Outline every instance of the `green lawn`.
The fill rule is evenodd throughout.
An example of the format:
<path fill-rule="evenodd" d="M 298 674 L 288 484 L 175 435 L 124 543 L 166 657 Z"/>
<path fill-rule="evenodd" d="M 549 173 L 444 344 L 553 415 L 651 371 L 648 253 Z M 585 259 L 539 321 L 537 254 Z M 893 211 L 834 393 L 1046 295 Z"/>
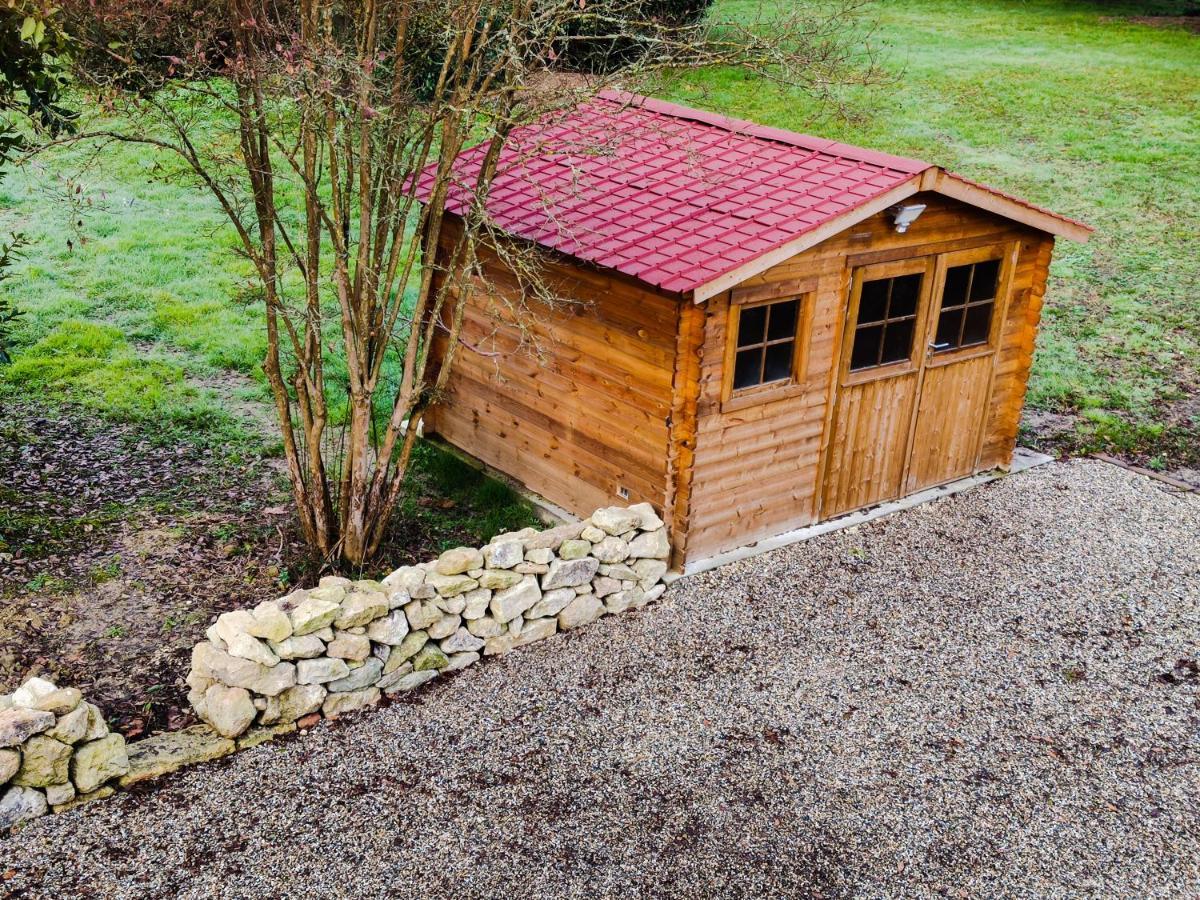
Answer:
<path fill-rule="evenodd" d="M 809 131 L 935 162 L 1089 222 L 1098 229 L 1090 245 L 1059 244 L 1029 400 L 1033 408 L 1070 414 L 1076 425 L 1062 444 L 1080 450 L 1103 447 L 1124 451 L 1157 465 L 1196 463 L 1200 452 L 1200 271 L 1195 237 L 1200 228 L 1200 37 L 1182 30 L 1126 23 L 1119 5 L 1045 0 L 970 2 L 966 0 L 887 0 L 876 7 L 891 82 L 846 96 L 854 120 L 842 120 L 744 77 L 720 71 L 696 72 L 673 88 L 676 99 L 778 126 Z M 0 401 L 5 390 L 72 399 L 116 418 L 164 423 L 194 437 L 217 435 L 224 443 L 244 429 L 227 412 L 231 371 L 245 377 L 232 388 L 241 399 L 264 396 L 259 368 L 263 347 L 261 317 L 248 288 L 249 267 L 232 253 L 233 238 L 209 198 L 184 184 L 158 180 L 152 155 L 135 147 L 113 148 L 80 179 L 92 205 L 78 218 L 54 196 L 74 186 L 64 179 L 85 159 L 78 150 L 45 158 L 37 170 L 11 174 L 0 186 L 0 231 L 22 229 L 35 242 L 9 293 L 28 313 L 18 335 L 17 363 L 0 376 Z M 719 13 L 748 14 L 759 0 L 717 0 Z"/>

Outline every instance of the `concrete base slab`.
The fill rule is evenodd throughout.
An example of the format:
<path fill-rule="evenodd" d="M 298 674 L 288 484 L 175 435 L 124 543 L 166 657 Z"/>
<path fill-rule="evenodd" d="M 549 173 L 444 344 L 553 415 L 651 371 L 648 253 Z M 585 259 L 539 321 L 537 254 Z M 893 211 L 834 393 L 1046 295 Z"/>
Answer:
<path fill-rule="evenodd" d="M 742 560 L 826 534 L 859 525 L 945 497 L 957 494 L 983 484 L 1053 461 L 1054 457 L 1025 448 L 1017 448 L 1007 470 L 997 469 L 924 490 L 905 497 L 768 538 L 688 564 L 682 573 L 670 572 L 663 578 L 667 583 L 689 576 L 705 572 L 726 564 Z"/>

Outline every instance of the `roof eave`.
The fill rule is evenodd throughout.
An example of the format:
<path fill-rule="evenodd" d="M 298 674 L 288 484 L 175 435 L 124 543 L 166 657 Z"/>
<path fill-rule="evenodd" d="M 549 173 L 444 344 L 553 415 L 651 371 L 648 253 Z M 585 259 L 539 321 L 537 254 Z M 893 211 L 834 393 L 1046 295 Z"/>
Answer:
<path fill-rule="evenodd" d="M 922 191 L 938 193 L 1038 230 L 1082 243 L 1087 241 L 1094 229 L 1081 222 L 1040 209 L 973 183 L 947 172 L 934 165 L 894 188 L 801 235 L 795 239 L 691 289 L 690 293 L 695 303 L 701 303 L 759 274 Z"/>

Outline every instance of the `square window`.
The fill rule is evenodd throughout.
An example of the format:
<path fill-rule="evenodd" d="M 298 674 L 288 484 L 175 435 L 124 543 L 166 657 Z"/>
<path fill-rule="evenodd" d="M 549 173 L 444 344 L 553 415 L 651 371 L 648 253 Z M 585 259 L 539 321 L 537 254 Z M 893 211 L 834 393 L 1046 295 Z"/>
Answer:
<path fill-rule="evenodd" d="M 910 358 L 915 331 L 917 310 L 920 299 L 924 277 L 921 272 L 893 277 L 866 281 L 861 284 L 858 317 L 851 350 L 850 371 L 857 371 Z"/>
<path fill-rule="evenodd" d="M 788 299 L 775 302 L 737 308 L 737 342 L 732 377 L 732 390 L 737 391 L 752 388 L 765 384 L 789 380 L 792 376 L 799 320 L 800 299 Z"/>

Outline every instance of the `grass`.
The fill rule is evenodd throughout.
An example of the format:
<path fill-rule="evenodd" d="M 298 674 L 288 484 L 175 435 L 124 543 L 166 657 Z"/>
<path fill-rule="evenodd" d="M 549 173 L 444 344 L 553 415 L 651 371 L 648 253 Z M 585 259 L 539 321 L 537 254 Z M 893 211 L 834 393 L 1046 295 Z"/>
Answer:
<path fill-rule="evenodd" d="M 1098 232 L 1086 247 L 1062 242 L 1057 250 L 1029 398 L 1031 408 L 1068 414 L 1075 425 L 1064 443 L 1075 450 L 1111 449 L 1168 467 L 1200 456 L 1200 270 L 1193 243 L 1200 226 L 1200 38 L 1182 30 L 1129 23 L 1123 14 L 1180 13 L 1186 5 L 1164 0 L 1138 7 L 1059 0 L 888 0 L 875 8 L 891 81 L 880 88 L 846 92 L 848 121 L 733 72 L 714 70 L 691 73 L 672 88 L 676 99 L 756 120 L 931 160 L 1089 222 Z M 112 148 L 78 180 L 82 207 L 60 201 L 77 186 L 69 177 L 88 160 L 79 150 L 60 152 L 0 183 L 0 230 L 22 230 L 34 241 L 8 292 L 27 314 L 17 331 L 17 362 L 0 377 L 0 390 L 73 400 L 113 419 L 164 422 L 177 432 L 227 442 L 238 428 L 207 384 L 214 374 L 235 373 L 245 379 L 237 397 L 262 399 L 263 327 L 247 264 L 233 253 L 234 237 L 207 194 L 176 180 L 162 180 L 153 153 L 131 145 Z M 717 0 L 718 15 L 750 15 L 759 0 Z"/>
<path fill-rule="evenodd" d="M 1098 230 L 1088 245 L 1058 243 L 1028 399 L 1032 408 L 1073 414 L 1076 432 L 1067 442 L 1077 450 L 1102 449 L 1195 463 L 1200 461 L 1200 264 L 1194 247 L 1200 219 L 1200 37 L 1182 30 L 1128 22 L 1122 15 L 1184 12 L 1194 4 L 1166 2 L 1130 5 L 1042 0 L 913 0 L 876 6 L 891 81 L 881 89 L 848 91 L 843 99 L 854 116 L 849 122 L 730 71 L 697 72 L 675 87 L 675 98 L 775 126 L 807 131 L 941 164 L 1092 224 Z M 753 15 L 757 2 L 726 0 L 718 5 L 725 13 Z"/>

